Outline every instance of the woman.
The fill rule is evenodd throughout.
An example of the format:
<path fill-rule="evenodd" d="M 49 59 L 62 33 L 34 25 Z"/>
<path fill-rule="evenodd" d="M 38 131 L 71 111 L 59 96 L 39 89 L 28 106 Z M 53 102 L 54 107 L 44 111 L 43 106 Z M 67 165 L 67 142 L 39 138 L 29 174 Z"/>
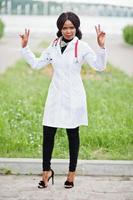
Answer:
<path fill-rule="evenodd" d="M 74 185 L 74 181 L 77 164 L 80 140 L 79 135 L 79 125 L 88 125 L 87 109 L 86 100 L 86 96 L 84 88 L 80 74 L 82 63 L 87 62 L 98 71 L 104 70 L 106 65 L 105 37 L 105 33 L 100 30 L 100 25 L 97 27 L 95 27 L 97 35 L 97 39 L 99 47 L 99 51 L 96 55 L 93 50 L 89 46 L 86 42 L 81 41 L 82 35 L 80 29 L 80 19 L 75 13 L 71 12 L 66 12 L 61 14 L 57 20 L 57 29 L 58 27 L 57 38 L 53 41 L 52 41 L 49 47 L 41 54 L 40 58 L 36 58 L 27 45 L 29 37 L 30 31 L 25 29 L 25 35 L 20 35 L 21 39 L 22 47 L 21 51 L 23 56 L 26 60 L 32 67 L 38 69 L 47 65 L 51 63 L 53 67 L 54 71 L 51 83 L 49 89 L 44 111 L 43 123 L 43 169 L 42 180 L 39 184 L 38 188 L 47 188 L 49 179 L 52 178 L 52 183 L 54 176 L 54 172 L 51 168 L 51 161 L 52 153 L 54 145 L 54 138 L 57 128 L 66 128 L 69 144 L 69 154 L 70 158 L 68 175 L 64 185 L 65 188 L 72 188 Z"/>

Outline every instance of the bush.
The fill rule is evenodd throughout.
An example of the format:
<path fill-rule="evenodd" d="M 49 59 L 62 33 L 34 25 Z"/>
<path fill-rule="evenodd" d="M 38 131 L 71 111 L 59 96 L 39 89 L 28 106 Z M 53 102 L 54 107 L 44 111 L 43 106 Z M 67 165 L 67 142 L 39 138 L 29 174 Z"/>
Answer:
<path fill-rule="evenodd" d="M 0 38 L 2 38 L 4 33 L 4 24 L 0 18 Z"/>
<path fill-rule="evenodd" d="M 133 25 L 127 25 L 123 30 L 123 37 L 126 43 L 127 42 L 129 44 L 133 45 Z"/>

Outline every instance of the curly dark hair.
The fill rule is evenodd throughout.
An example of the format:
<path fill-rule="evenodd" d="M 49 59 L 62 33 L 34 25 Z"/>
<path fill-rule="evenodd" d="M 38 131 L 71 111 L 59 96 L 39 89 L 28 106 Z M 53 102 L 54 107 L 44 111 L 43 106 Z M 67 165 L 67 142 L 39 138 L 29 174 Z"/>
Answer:
<path fill-rule="evenodd" d="M 66 20 L 70 20 L 76 29 L 76 35 L 80 40 L 82 37 L 82 33 L 80 29 L 79 30 L 80 24 L 80 20 L 79 18 L 75 13 L 71 12 L 64 12 L 58 17 L 57 22 L 57 24 L 56 22 L 58 30 L 57 35 L 58 37 L 62 36 L 62 35 L 61 31 Z"/>

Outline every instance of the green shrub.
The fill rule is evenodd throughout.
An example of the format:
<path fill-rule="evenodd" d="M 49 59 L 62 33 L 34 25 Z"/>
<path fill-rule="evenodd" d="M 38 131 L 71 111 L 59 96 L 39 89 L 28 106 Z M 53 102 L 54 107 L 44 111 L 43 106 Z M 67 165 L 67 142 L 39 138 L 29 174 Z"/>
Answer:
<path fill-rule="evenodd" d="M 129 44 L 133 45 L 133 25 L 127 25 L 123 30 L 123 37 L 126 43 L 127 42 Z"/>
<path fill-rule="evenodd" d="M 4 33 L 4 24 L 0 18 L 0 38 L 2 38 Z"/>

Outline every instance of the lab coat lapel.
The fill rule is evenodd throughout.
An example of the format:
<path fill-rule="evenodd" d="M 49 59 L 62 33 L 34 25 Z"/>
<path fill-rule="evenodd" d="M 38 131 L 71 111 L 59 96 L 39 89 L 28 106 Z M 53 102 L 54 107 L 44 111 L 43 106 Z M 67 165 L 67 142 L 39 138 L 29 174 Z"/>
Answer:
<path fill-rule="evenodd" d="M 78 38 L 75 36 L 71 42 L 69 42 L 69 43 L 64 52 L 64 53 L 70 51 L 73 47 L 74 49 L 74 46 Z"/>
<path fill-rule="evenodd" d="M 73 47 L 74 49 L 74 46 L 76 42 L 76 41 L 79 39 L 75 36 L 71 42 L 69 42 L 68 46 L 66 48 L 63 53 L 63 54 L 61 53 L 60 42 L 62 37 L 60 37 L 58 41 L 57 46 L 58 55 L 63 56 L 61 55 L 65 54 L 65 52 L 67 52 L 71 50 Z"/>
<path fill-rule="evenodd" d="M 56 48 L 57 52 L 58 55 L 61 56 L 61 50 L 60 45 L 61 37 L 60 37 L 57 44 Z"/>

